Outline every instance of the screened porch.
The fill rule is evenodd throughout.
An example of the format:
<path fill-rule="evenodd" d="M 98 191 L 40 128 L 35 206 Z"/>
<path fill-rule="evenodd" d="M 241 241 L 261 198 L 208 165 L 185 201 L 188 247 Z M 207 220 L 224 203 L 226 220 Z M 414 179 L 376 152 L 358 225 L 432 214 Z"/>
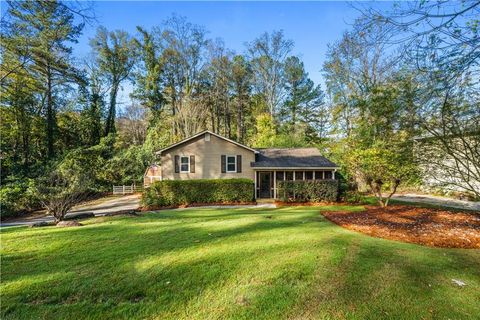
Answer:
<path fill-rule="evenodd" d="M 327 170 L 261 170 L 255 171 L 255 198 L 270 198 L 277 199 L 277 184 L 279 181 L 290 180 L 324 180 L 335 179 L 335 169 L 331 169 Z"/>

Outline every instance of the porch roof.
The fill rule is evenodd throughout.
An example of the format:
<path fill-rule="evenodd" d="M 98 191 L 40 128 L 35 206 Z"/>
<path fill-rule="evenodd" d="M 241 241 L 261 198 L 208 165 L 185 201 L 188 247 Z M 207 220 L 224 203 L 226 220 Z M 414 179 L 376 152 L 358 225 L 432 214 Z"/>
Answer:
<path fill-rule="evenodd" d="M 259 151 L 256 155 L 256 161 L 251 163 L 251 167 L 256 168 L 283 168 L 281 169 L 290 168 L 294 169 L 303 168 L 330 168 L 334 169 L 339 167 L 337 165 L 321 155 L 317 148 L 269 148 L 267 149 L 256 149 Z"/>

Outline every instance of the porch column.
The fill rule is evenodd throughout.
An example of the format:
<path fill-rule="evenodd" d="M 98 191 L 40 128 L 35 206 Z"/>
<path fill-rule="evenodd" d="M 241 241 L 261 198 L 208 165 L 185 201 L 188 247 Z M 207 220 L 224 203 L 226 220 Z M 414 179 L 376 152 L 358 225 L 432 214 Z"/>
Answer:
<path fill-rule="evenodd" d="M 254 171 L 254 199 L 258 198 L 257 197 L 257 171 Z"/>
<path fill-rule="evenodd" d="M 274 189 L 273 198 L 276 199 L 277 197 L 277 192 L 276 177 L 276 171 L 273 171 L 274 179 L 273 178 L 274 182 Z"/>

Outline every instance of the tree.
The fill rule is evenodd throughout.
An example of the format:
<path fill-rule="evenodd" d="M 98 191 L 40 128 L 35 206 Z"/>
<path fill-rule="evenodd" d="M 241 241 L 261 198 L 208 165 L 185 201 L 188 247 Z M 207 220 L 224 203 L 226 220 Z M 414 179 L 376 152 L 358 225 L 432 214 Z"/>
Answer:
<path fill-rule="evenodd" d="M 32 151 L 32 126 L 37 118 L 38 108 L 36 104 L 36 90 L 40 84 L 24 69 L 19 69 L 5 78 L 2 84 L 2 93 L 0 96 L 0 101 L 3 106 L 2 109 L 1 134 L 1 148 L 3 156 L 2 163 L 2 178 L 8 173 L 19 169 L 27 173 L 32 161 L 31 157 Z M 19 63 L 15 56 L 11 55 L 4 55 L 2 62 L 2 69 L 10 65 Z M 13 167 L 6 170 L 8 163 Z M 21 163 L 21 167 L 16 165 Z M 10 160 L 13 160 L 13 164 Z"/>
<path fill-rule="evenodd" d="M 201 87 L 201 94 L 209 96 L 203 99 L 207 101 L 211 116 L 211 126 L 214 132 L 220 133 L 229 138 L 232 138 L 232 116 L 233 112 L 231 102 L 232 57 L 232 53 L 226 49 L 223 42 L 219 40 L 209 44 L 209 58 L 202 75 L 202 80 L 207 84 Z"/>
<path fill-rule="evenodd" d="M 480 74 L 480 49 L 478 45 L 480 38 L 479 20 L 480 2 L 476 1 L 448 2 L 449 1 L 420 1 L 398 5 L 388 12 L 380 12 L 372 8 L 363 10 L 364 16 L 362 30 L 368 30 L 373 24 L 382 25 L 383 31 L 375 41 L 384 45 L 396 46 L 399 53 L 397 60 L 411 66 L 411 72 L 418 84 L 417 97 L 419 108 L 417 122 L 422 138 L 418 147 L 423 146 L 427 149 L 418 152 L 427 153 L 434 147 L 437 157 L 418 157 L 426 168 L 434 161 L 442 168 L 445 176 L 453 176 L 457 179 L 444 179 L 445 186 L 454 186 L 478 194 L 478 186 L 480 167 L 479 147 L 480 133 L 479 97 L 480 85 L 478 78 Z"/>
<path fill-rule="evenodd" d="M 11 20 L 10 25 L 11 29 L 16 31 L 21 30 L 21 34 L 16 35 L 29 40 L 19 41 L 23 49 L 27 43 L 28 58 L 18 64 L 33 74 L 36 79 L 40 79 L 41 89 L 44 103 L 46 123 L 46 135 L 47 157 L 52 158 L 55 154 L 54 147 L 56 124 L 56 105 L 55 101 L 58 88 L 72 82 L 82 82 L 77 70 L 72 66 L 71 57 L 72 49 L 65 44 L 69 42 L 76 42 L 83 28 L 83 23 L 75 24 L 74 20 L 75 16 L 69 7 L 57 1 L 25 1 L 20 2 L 9 2 L 8 18 Z"/>
<path fill-rule="evenodd" d="M 88 194 L 81 182 L 83 181 L 73 181 L 65 175 L 57 171 L 54 171 L 45 178 L 41 179 L 37 184 L 37 191 L 39 200 L 43 207 L 47 209 L 47 214 L 51 214 L 54 218 L 55 223 L 57 223 L 64 220 L 65 216 L 70 209 L 77 204 L 85 200 Z"/>
<path fill-rule="evenodd" d="M 96 36 L 92 39 L 90 43 L 97 60 L 99 69 L 108 81 L 109 87 L 110 97 L 105 126 L 104 137 L 111 133 L 115 133 L 115 124 L 117 97 L 121 83 L 126 80 L 130 76 L 136 60 L 136 48 L 135 43 L 131 37 L 125 31 L 117 30 L 109 33 L 105 27 L 98 27 Z"/>
<path fill-rule="evenodd" d="M 353 30 L 344 33 L 341 40 L 329 46 L 323 68 L 326 85 L 326 89 L 330 99 L 335 133 L 349 137 L 354 129 L 356 120 L 359 116 L 359 102 L 368 96 L 371 89 L 385 81 L 395 69 L 392 61 L 386 51 L 386 45 L 378 41 L 378 35 L 382 33 L 381 25 L 372 23 L 369 29 L 361 29 L 362 19 L 357 19 L 353 26 Z"/>
<path fill-rule="evenodd" d="M 399 143 L 395 146 L 387 144 L 383 142 L 378 142 L 370 147 L 362 149 L 355 149 L 348 155 L 348 163 L 357 173 L 361 175 L 364 180 L 367 184 L 370 190 L 375 196 L 382 207 L 388 206 L 389 201 L 392 196 L 396 192 L 398 187 L 402 182 L 406 182 L 414 176 L 415 167 L 410 158 L 405 156 L 407 153 L 400 151 L 401 146 Z M 384 196 L 385 187 L 389 192 L 385 198 Z"/>
<path fill-rule="evenodd" d="M 119 142 L 126 146 L 135 145 L 143 145 L 145 141 L 147 132 L 147 113 L 151 111 L 138 103 L 133 99 L 132 102 L 126 106 L 120 116 L 117 120 L 117 124 L 119 136 Z"/>
<path fill-rule="evenodd" d="M 208 41 L 205 39 L 206 33 L 203 27 L 190 23 L 183 17 L 173 16 L 164 23 L 164 28 L 161 41 L 163 50 L 161 59 L 164 63 L 163 73 L 164 95 L 167 104 L 171 110 L 172 120 L 172 138 L 185 138 L 184 134 L 194 127 L 196 127 L 196 123 L 188 123 L 196 121 L 195 117 L 187 118 L 185 116 L 192 115 L 190 111 L 186 110 L 180 114 L 180 112 L 184 106 L 197 108 L 197 105 L 191 103 L 194 99 L 201 82 L 200 76 L 205 64 L 205 53 Z M 182 128 L 186 123 L 189 128 Z M 188 100 L 188 104 L 183 103 Z"/>
<path fill-rule="evenodd" d="M 258 116 L 256 120 L 256 134 L 253 139 L 252 144 L 257 147 L 261 147 L 265 148 L 268 147 L 272 147 L 275 145 L 276 137 L 276 126 L 272 116 L 268 113 L 265 113 Z"/>
<path fill-rule="evenodd" d="M 85 61 L 85 72 L 88 78 L 88 82 L 85 86 L 80 86 L 82 103 L 86 106 L 83 111 L 83 122 L 87 136 L 88 145 L 92 146 L 98 144 L 103 134 L 102 129 L 102 117 L 104 113 L 105 105 L 104 97 L 106 92 L 106 88 L 105 79 L 103 78 L 95 59 Z"/>
<path fill-rule="evenodd" d="M 134 92 L 134 97 L 140 100 L 143 105 L 149 109 L 156 115 L 158 113 L 163 109 L 165 102 L 163 95 L 162 75 L 164 62 L 161 56 L 162 52 L 160 45 L 161 40 L 157 38 L 159 31 L 155 29 L 151 32 L 148 31 L 137 25 L 137 31 L 141 34 L 141 39 L 135 39 L 136 44 L 139 49 L 141 63 L 136 74 L 135 72 L 136 86 Z"/>
<path fill-rule="evenodd" d="M 244 56 L 238 55 L 233 58 L 232 65 L 232 83 L 236 114 L 237 123 L 236 124 L 237 129 L 236 134 L 236 138 L 238 142 L 243 143 L 245 142 L 246 128 L 245 118 L 247 115 L 247 109 L 249 105 L 249 99 L 251 91 L 252 72 L 250 64 L 247 61 Z"/>
<path fill-rule="evenodd" d="M 324 137 L 325 133 L 324 127 L 326 122 L 327 114 L 326 110 L 322 108 L 324 105 L 323 99 L 324 95 L 319 86 L 315 86 L 312 80 L 308 79 L 308 74 L 304 68 L 303 62 L 297 57 L 292 56 L 287 59 L 285 65 L 285 88 L 287 95 L 279 113 L 280 117 L 287 126 L 287 130 L 295 131 L 301 127 L 309 126 L 312 130 L 313 138 Z"/>
<path fill-rule="evenodd" d="M 274 117 L 278 108 L 281 104 L 285 96 L 284 85 L 284 64 L 293 47 L 293 41 L 284 39 L 283 31 L 275 31 L 270 34 L 265 33 L 247 45 L 248 49 L 250 61 L 252 67 L 254 78 L 254 85 L 257 93 L 263 94 L 270 114 Z"/>

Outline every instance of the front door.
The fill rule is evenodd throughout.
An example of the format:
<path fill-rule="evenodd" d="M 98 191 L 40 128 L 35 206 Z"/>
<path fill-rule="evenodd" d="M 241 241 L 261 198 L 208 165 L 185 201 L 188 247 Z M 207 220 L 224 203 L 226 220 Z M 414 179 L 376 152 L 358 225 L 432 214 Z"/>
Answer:
<path fill-rule="evenodd" d="M 271 198 L 271 181 L 272 177 L 271 176 L 271 172 L 259 172 L 259 197 L 262 198 Z"/>

